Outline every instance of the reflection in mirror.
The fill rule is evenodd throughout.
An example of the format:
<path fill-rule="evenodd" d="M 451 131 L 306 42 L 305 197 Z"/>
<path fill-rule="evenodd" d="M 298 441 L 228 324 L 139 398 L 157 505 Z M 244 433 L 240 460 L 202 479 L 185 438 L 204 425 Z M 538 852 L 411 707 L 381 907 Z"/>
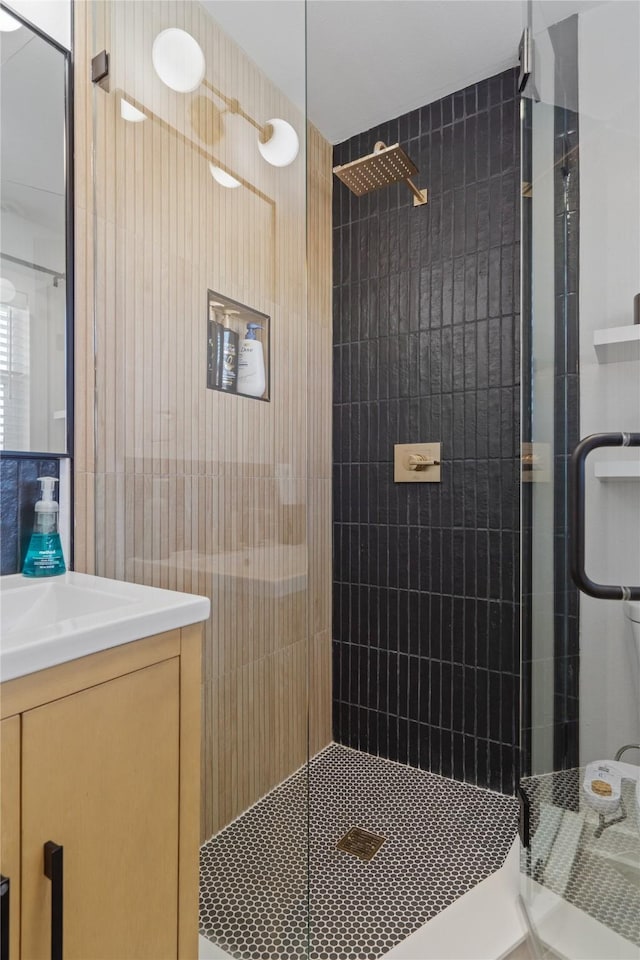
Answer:
<path fill-rule="evenodd" d="M 67 263 L 67 129 L 66 100 L 68 60 L 65 52 L 17 20 L 19 28 L 0 31 L 0 170 L 1 231 L 0 236 L 0 450 L 67 453 L 67 365 L 66 361 L 68 298 L 71 294 Z"/>

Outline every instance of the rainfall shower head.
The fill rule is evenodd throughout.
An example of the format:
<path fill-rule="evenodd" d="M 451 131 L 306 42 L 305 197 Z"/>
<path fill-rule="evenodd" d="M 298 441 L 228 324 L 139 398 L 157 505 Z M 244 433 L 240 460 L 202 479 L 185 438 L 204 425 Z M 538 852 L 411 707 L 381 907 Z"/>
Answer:
<path fill-rule="evenodd" d="M 419 190 L 413 183 L 410 178 L 418 173 L 418 169 L 398 143 L 389 147 L 380 141 L 375 144 L 373 153 L 343 165 L 336 166 L 333 171 L 340 180 L 357 196 L 361 196 L 379 188 L 401 181 L 406 182 L 414 195 L 414 206 L 427 204 L 427 189 Z"/>

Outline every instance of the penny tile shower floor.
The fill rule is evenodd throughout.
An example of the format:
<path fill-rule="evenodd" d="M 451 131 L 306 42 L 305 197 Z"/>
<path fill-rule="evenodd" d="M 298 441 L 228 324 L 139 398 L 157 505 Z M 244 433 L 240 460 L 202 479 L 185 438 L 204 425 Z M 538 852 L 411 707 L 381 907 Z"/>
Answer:
<path fill-rule="evenodd" d="M 598 816 L 586 803 L 582 792 L 583 768 L 567 770 L 523 780 L 522 785 L 530 803 L 530 824 L 532 841 L 528 852 L 521 851 L 521 868 L 540 883 L 640 948 L 640 832 L 639 815 L 635 800 L 635 783 L 624 781 L 622 787 L 625 818 L 619 823 L 614 822 L 620 811 L 607 817 L 606 821 L 614 821 L 597 837 Z"/>
<path fill-rule="evenodd" d="M 502 865 L 516 833 L 517 805 L 514 799 L 333 744 L 315 758 L 308 769 L 296 773 L 201 848 L 200 932 L 234 957 L 244 960 L 273 960 L 310 955 L 313 960 L 368 960 L 381 956 Z M 336 848 L 337 841 L 354 825 L 387 837 L 374 859 L 366 862 Z"/>

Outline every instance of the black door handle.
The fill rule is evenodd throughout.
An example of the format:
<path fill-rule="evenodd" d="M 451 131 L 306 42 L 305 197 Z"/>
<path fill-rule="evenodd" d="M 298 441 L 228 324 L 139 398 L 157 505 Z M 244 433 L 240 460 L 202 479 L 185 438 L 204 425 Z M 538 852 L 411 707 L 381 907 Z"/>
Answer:
<path fill-rule="evenodd" d="M 51 882 L 51 960 L 62 960 L 63 956 L 63 847 L 51 841 L 44 843 L 44 874 Z"/>
<path fill-rule="evenodd" d="M 0 960 L 9 960 L 9 952 L 10 896 L 10 879 L 0 874 Z"/>
<path fill-rule="evenodd" d="M 602 433 L 588 436 L 577 445 L 571 456 L 569 467 L 569 484 L 571 499 L 570 522 L 570 570 L 573 581 L 579 589 L 590 596 L 603 599 L 622 600 L 640 600 L 640 586 L 609 585 L 596 583 L 588 577 L 585 568 L 585 462 L 588 455 L 595 449 L 601 447 L 640 447 L 640 433 Z"/>

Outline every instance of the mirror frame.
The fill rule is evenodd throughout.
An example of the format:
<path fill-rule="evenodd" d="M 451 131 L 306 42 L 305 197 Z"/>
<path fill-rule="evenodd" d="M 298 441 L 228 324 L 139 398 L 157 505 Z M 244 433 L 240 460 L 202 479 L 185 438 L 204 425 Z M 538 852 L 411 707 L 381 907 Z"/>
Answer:
<path fill-rule="evenodd" d="M 74 329 L 75 273 L 74 268 L 75 236 L 74 153 L 74 100 L 73 23 L 71 35 L 71 51 L 4 2 L 0 2 L 0 8 L 59 52 L 64 58 L 65 87 L 64 96 L 65 108 L 64 112 L 65 188 L 65 280 L 66 290 L 65 313 L 65 357 L 66 449 L 58 451 L 18 450 L 0 450 L 0 457 L 39 459 L 64 458 L 74 459 Z"/>

